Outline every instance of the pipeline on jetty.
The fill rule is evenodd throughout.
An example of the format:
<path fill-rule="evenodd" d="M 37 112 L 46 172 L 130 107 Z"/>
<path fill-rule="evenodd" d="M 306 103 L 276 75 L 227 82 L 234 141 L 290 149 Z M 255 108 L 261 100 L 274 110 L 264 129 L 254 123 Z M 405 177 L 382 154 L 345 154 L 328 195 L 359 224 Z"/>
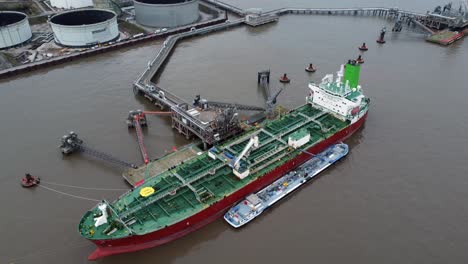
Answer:
<path fill-rule="evenodd" d="M 206 121 L 201 120 L 193 115 L 194 107 L 169 91 L 156 85 L 151 81 L 153 76 L 157 75 L 167 61 L 168 58 L 178 41 L 188 38 L 226 29 L 242 25 L 246 20 L 243 18 L 236 20 L 223 23 L 199 29 L 194 29 L 188 32 L 181 33 L 167 38 L 158 54 L 149 62 L 146 68 L 134 83 L 133 90 L 135 94 L 143 95 L 156 105 L 163 109 L 171 109 L 172 127 L 178 130 L 182 134 L 189 138 L 194 135 L 202 140 L 205 148 L 219 140 L 229 136 L 236 131 L 229 131 L 228 127 L 224 131 L 214 128 L 212 123 L 216 120 Z"/>

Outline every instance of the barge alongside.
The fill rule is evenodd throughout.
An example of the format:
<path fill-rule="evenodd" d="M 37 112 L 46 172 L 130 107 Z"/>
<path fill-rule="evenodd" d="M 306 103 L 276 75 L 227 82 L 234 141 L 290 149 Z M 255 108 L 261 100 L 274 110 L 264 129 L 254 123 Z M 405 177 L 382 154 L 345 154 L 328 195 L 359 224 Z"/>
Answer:
<path fill-rule="evenodd" d="M 306 103 L 273 120 L 267 120 L 257 126 L 250 126 L 242 133 L 236 137 L 216 145 L 207 151 L 200 152 L 195 156 L 146 179 L 144 183 L 124 194 L 114 202 L 103 201 L 82 216 L 78 229 L 81 235 L 96 244 L 97 248 L 88 258 L 92 260 L 110 255 L 135 251 L 157 246 L 178 238 L 198 229 L 222 216 L 230 207 L 251 193 L 256 192 L 310 159 L 310 153 L 318 154 L 333 144 L 343 141 L 359 129 L 366 119 L 370 100 L 363 94 L 359 81 L 360 66 L 354 61 L 350 61 L 342 66 L 335 79 L 333 74 L 326 75 L 320 84 L 310 83 Z"/>
<path fill-rule="evenodd" d="M 314 156 L 296 169 L 290 172 L 258 192 L 248 196 L 242 201 L 230 209 L 224 216 L 225 221 L 235 228 L 239 228 L 245 225 L 257 217 L 270 207 L 297 189 L 336 162 L 348 154 L 349 150 L 347 144 L 339 143 L 331 146 L 324 151 Z"/>

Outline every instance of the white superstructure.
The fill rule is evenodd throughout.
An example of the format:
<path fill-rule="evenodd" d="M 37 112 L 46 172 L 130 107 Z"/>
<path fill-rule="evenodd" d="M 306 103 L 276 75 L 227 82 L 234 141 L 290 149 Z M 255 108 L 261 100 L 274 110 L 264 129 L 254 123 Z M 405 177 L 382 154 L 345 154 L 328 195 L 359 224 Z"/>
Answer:
<path fill-rule="evenodd" d="M 310 94 L 306 101 L 316 107 L 320 108 L 333 114 L 338 118 L 342 120 L 350 120 L 353 122 L 361 116 L 361 111 L 365 108 L 367 109 L 367 98 L 362 93 L 361 85 L 350 86 L 350 82 L 347 78 L 343 79 L 344 75 L 344 64 L 338 72 L 335 80 L 333 74 L 329 74 L 324 77 L 319 85 L 312 83 L 309 84 Z M 359 69 L 351 74 L 356 74 L 357 80 L 359 77 Z M 347 64 L 348 67 L 360 67 L 353 64 Z"/>
<path fill-rule="evenodd" d="M 310 132 L 309 134 L 307 130 L 301 130 L 288 137 L 288 145 L 293 148 L 296 149 L 306 144 L 310 141 Z"/>

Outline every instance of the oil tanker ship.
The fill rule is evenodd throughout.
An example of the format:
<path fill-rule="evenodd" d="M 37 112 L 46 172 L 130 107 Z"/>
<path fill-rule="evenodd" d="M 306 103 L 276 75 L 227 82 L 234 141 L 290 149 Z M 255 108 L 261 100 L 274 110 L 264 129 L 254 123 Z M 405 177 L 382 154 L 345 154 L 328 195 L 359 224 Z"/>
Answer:
<path fill-rule="evenodd" d="M 96 244 L 97 248 L 88 258 L 92 260 L 111 255 L 141 250 L 166 243 L 190 233 L 221 217 L 229 208 L 249 194 L 258 191 L 311 158 L 311 154 L 317 154 L 331 145 L 346 139 L 361 127 L 367 116 L 369 100 L 363 93 L 359 84 L 360 66 L 354 61 L 348 61 L 347 65 L 342 65 L 336 76 L 329 74 L 324 77 L 320 84 L 310 83 L 306 103 L 272 120 L 266 120 L 258 125 L 246 128 L 244 132 L 209 149 L 198 153 L 193 157 L 149 178 L 141 185 L 122 195 L 114 203 L 104 200 L 87 212 L 82 218 L 78 227 L 81 235 Z"/>

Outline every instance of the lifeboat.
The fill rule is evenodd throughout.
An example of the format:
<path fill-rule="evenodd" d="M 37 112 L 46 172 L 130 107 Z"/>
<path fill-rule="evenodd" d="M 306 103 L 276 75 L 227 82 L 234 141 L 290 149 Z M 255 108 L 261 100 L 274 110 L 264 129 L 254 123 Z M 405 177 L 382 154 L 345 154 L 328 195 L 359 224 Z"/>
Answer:
<path fill-rule="evenodd" d="M 284 75 L 279 78 L 279 81 L 282 83 L 289 83 L 290 81 L 290 79 L 288 78 L 286 73 L 284 73 Z"/>

